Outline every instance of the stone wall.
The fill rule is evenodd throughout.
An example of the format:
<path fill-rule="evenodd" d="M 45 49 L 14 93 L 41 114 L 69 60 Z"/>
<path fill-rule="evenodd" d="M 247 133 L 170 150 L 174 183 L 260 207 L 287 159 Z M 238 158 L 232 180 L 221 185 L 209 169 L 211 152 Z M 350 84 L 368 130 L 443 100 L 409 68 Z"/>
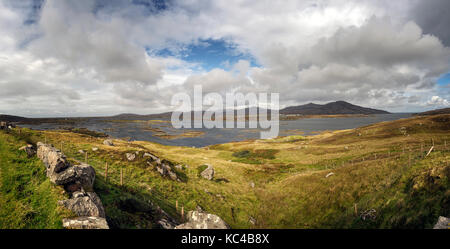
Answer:
<path fill-rule="evenodd" d="M 58 204 L 70 210 L 79 217 L 63 220 L 63 227 L 70 229 L 107 229 L 109 228 L 105 218 L 105 212 L 100 199 L 93 190 L 95 178 L 95 171 L 93 167 L 87 164 L 71 165 L 63 153 L 59 150 L 50 145 L 39 142 L 37 144 L 37 155 L 44 163 L 46 167 L 46 173 L 52 183 L 62 186 L 69 195 L 70 199 L 64 200 L 60 200 Z"/>

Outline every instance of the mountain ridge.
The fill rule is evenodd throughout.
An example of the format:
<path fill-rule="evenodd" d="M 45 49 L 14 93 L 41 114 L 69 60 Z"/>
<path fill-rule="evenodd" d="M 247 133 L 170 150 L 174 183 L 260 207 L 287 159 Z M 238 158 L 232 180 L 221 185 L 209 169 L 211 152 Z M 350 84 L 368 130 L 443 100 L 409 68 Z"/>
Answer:
<path fill-rule="evenodd" d="M 359 106 L 343 101 L 336 101 L 321 105 L 319 104 L 310 103 L 303 105 L 294 106 L 290 106 L 280 110 L 280 114 L 288 115 L 292 114 L 303 115 L 327 115 L 350 114 L 389 114 L 389 112 L 382 110 L 364 107 Z"/>

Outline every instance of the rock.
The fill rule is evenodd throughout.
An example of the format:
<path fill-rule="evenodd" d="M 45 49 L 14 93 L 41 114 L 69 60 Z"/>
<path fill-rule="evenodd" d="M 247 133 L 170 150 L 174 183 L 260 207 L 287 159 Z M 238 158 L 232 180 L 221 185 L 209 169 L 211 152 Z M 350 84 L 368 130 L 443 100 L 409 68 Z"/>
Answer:
<path fill-rule="evenodd" d="M 78 218 L 67 219 L 63 219 L 63 227 L 67 229 L 109 229 L 109 227 L 107 223 L 105 218 L 97 217 L 76 217 Z"/>
<path fill-rule="evenodd" d="M 332 172 L 328 173 L 325 177 L 327 178 L 331 176 L 335 175 L 335 173 Z"/>
<path fill-rule="evenodd" d="M 183 170 L 183 166 L 181 165 L 176 165 L 175 168 L 179 170 Z"/>
<path fill-rule="evenodd" d="M 77 165 L 71 167 L 60 173 L 49 175 L 50 181 L 58 185 L 67 185 L 73 183 L 78 183 L 84 190 L 91 191 L 93 187 L 95 179 L 95 171 L 93 167 L 89 165 L 85 164 Z"/>
<path fill-rule="evenodd" d="M 250 216 L 249 219 L 249 223 L 253 225 L 257 224 L 256 223 L 256 219 L 254 217 Z"/>
<path fill-rule="evenodd" d="M 72 197 L 75 198 L 83 197 L 87 195 L 83 192 L 81 191 L 76 191 L 72 193 Z"/>
<path fill-rule="evenodd" d="M 84 154 L 87 153 L 83 150 L 79 150 L 78 153 L 80 154 Z"/>
<path fill-rule="evenodd" d="M 149 157 L 151 158 L 151 161 L 155 161 L 160 162 L 157 164 L 161 163 L 161 160 L 157 157 L 154 155 L 150 153 L 147 152 L 143 154 L 143 156 L 144 158 Z"/>
<path fill-rule="evenodd" d="M 174 229 L 176 225 L 176 224 L 173 223 L 164 218 L 160 219 L 157 223 L 160 227 L 162 229 Z"/>
<path fill-rule="evenodd" d="M 109 146 L 114 146 L 114 144 L 112 140 L 111 139 L 107 139 L 103 141 L 103 144 Z"/>
<path fill-rule="evenodd" d="M 58 200 L 58 204 L 65 207 L 73 212 L 78 216 L 89 216 L 100 217 L 105 218 L 105 212 L 100 200 L 97 195 L 93 192 L 88 192 L 86 196 L 59 201 Z"/>
<path fill-rule="evenodd" d="M 450 218 L 445 217 L 441 216 L 438 219 L 437 223 L 434 225 L 433 229 L 450 229 Z"/>
<path fill-rule="evenodd" d="M 229 226 L 218 216 L 213 214 L 209 214 L 205 212 L 194 211 L 190 211 L 187 215 L 187 222 L 182 224 L 175 227 L 175 229 L 229 229 Z"/>
<path fill-rule="evenodd" d="M 69 163 L 63 153 L 60 152 L 60 151 L 53 147 L 49 145 L 38 142 L 37 147 L 38 145 L 37 155 L 44 163 L 46 165 L 47 171 L 47 176 L 51 176 L 55 174 L 59 173 L 68 168 L 70 164 Z"/>
<path fill-rule="evenodd" d="M 28 144 L 28 145 L 22 147 L 18 150 L 25 151 L 30 159 L 32 157 L 36 154 L 36 151 L 33 146 L 33 145 Z"/>
<path fill-rule="evenodd" d="M 126 157 L 128 161 L 134 161 L 136 157 L 136 154 L 134 153 L 126 153 Z"/>
<path fill-rule="evenodd" d="M 95 152 L 99 150 L 97 147 L 93 147 L 92 150 L 93 151 Z"/>
<path fill-rule="evenodd" d="M 251 182 L 250 185 L 251 188 L 255 188 L 255 183 L 253 182 Z"/>
<path fill-rule="evenodd" d="M 214 176 L 215 170 L 214 172 L 214 168 L 211 165 L 207 164 L 205 165 L 209 166 L 199 174 L 204 178 L 208 180 L 212 180 Z"/>
<path fill-rule="evenodd" d="M 180 181 L 176 173 L 172 171 L 171 167 L 167 164 L 163 163 L 161 164 L 156 166 L 156 170 L 163 176 L 167 176 L 168 177 L 172 180 L 176 181 Z"/>

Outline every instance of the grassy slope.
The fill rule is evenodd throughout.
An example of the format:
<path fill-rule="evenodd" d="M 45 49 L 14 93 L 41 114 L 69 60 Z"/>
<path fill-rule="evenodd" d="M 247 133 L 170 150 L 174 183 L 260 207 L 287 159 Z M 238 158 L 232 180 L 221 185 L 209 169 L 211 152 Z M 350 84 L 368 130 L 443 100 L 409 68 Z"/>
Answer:
<path fill-rule="evenodd" d="M 45 166 L 36 158 L 28 158 L 25 152 L 17 150 L 18 148 L 26 144 L 25 141 L 30 139 L 26 136 L 16 137 L 0 130 L 0 229 L 11 228 L 15 229 L 22 228 L 62 228 L 62 218 L 71 216 L 70 213 L 61 209 L 57 204 L 57 200 L 63 199 L 62 189 L 52 185 L 45 175 Z"/>
<path fill-rule="evenodd" d="M 155 202 L 170 214 L 179 218 L 179 213 L 175 208 L 176 201 L 188 211 L 199 205 L 210 212 L 219 215 L 234 228 L 397 228 L 430 228 L 439 215 L 449 216 L 450 206 L 449 175 L 450 115 L 419 117 L 391 122 L 385 122 L 352 130 L 333 132 L 306 138 L 297 136 L 261 141 L 248 141 L 198 148 L 166 146 L 148 142 L 127 142 L 115 139 L 115 148 L 102 145 L 103 139 L 75 133 L 52 131 L 41 132 L 33 131 L 35 135 L 52 142 L 58 147 L 62 144 L 65 154 L 77 160 L 84 160 L 84 156 L 77 152 L 81 149 L 89 151 L 89 163 L 97 169 L 96 190 L 104 203 L 109 221 L 117 227 L 151 227 L 146 214 L 132 214 L 120 208 L 120 199 L 126 196 Z M 123 154 L 137 151 L 150 151 L 159 156 L 189 166 L 181 173 L 187 177 L 187 182 L 175 182 L 160 176 L 153 168 L 146 165 L 141 157 L 135 162 L 128 162 Z M 212 164 L 216 170 L 215 181 L 208 181 L 199 177 L 197 168 L 206 163 Z M 376 209 L 376 219 L 363 221 L 359 216 L 361 211 Z M 106 161 L 109 165 L 109 182 L 105 183 L 103 175 Z M 431 143 L 432 138 L 435 145 L 434 150 L 428 157 L 423 158 Z M 119 186 L 120 168 L 124 170 L 124 186 Z M 257 220 L 254 226 L 250 221 L 250 216 Z M 92 152 L 92 147 L 98 147 L 100 151 Z M 328 178 L 324 177 L 331 172 L 336 174 Z M 356 204 L 358 215 L 354 214 Z"/>

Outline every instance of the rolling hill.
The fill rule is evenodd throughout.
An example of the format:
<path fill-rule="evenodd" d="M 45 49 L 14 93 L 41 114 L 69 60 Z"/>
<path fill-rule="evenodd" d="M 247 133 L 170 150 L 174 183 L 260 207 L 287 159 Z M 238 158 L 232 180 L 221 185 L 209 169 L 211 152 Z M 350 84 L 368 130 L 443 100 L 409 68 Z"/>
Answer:
<path fill-rule="evenodd" d="M 323 105 L 311 103 L 305 105 L 293 106 L 288 107 L 280 110 L 280 114 L 284 114 L 287 115 L 291 114 L 310 115 L 325 115 L 348 114 L 390 114 L 386 111 L 363 107 L 351 104 L 347 102 L 343 101 L 337 101 L 335 102 L 331 102 Z"/>

